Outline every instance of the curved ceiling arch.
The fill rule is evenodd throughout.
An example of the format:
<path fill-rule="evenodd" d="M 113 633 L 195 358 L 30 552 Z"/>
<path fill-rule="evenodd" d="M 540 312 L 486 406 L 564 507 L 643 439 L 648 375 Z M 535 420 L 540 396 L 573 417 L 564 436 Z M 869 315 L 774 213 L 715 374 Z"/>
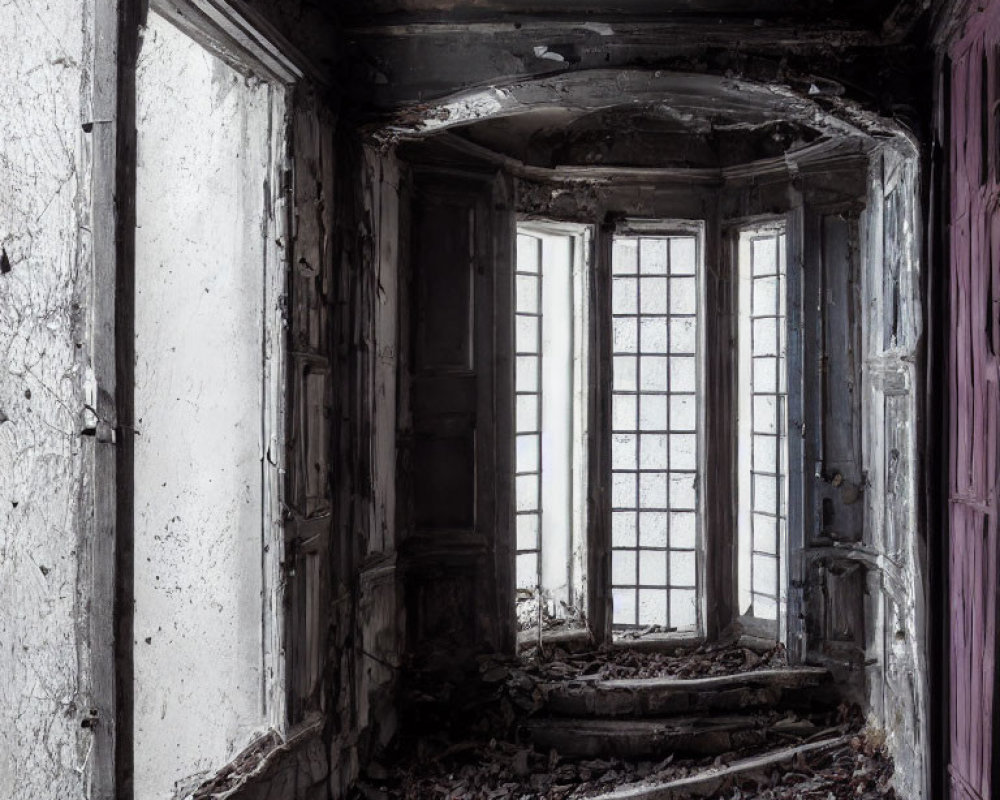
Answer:
<path fill-rule="evenodd" d="M 803 91 L 789 85 L 720 75 L 640 69 L 573 70 L 528 80 L 512 80 L 462 92 L 397 112 L 383 131 L 420 137 L 484 121 L 544 111 L 586 113 L 608 109 L 648 107 L 681 122 L 715 117 L 753 126 L 787 122 L 808 126 L 829 138 L 902 138 L 913 142 L 911 133 L 897 121 L 868 110 L 844 97 L 840 85 L 815 79 L 803 82 Z"/>

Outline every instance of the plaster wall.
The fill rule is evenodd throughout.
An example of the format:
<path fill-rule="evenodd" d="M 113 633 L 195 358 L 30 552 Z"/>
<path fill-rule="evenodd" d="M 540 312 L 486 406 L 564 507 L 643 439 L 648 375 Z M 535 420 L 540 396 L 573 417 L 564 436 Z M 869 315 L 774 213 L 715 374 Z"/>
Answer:
<path fill-rule="evenodd" d="M 900 796 L 917 800 L 928 796 L 928 707 L 925 576 L 926 572 L 919 521 L 917 396 L 923 324 L 920 291 L 918 169 L 914 155 L 887 148 L 872 160 L 867 208 L 861 219 L 862 257 L 862 437 L 865 476 L 864 545 L 852 558 L 867 562 L 866 649 L 868 703 L 871 714 L 885 731 L 896 765 L 894 781 Z"/>
<path fill-rule="evenodd" d="M 96 452 L 112 446 L 96 437 L 98 422 L 91 409 L 100 407 L 95 376 L 95 343 L 102 335 L 93 325 L 95 267 L 91 249 L 103 223 L 92 216 L 95 189 L 91 182 L 95 142 L 113 120 L 95 124 L 95 66 L 95 15 L 100 4 L 82 0 L 56 0 L 46 3 L 4 3 L 0 28 L 0 101 L 4 110 L 0 147 L 0 450 L 0 796 L 14 800 L 95 796 L 96 731 L 111 732 L 114 721 L 102 718 L 100 729 L 86 719 L 98 709 L 92 694 L 92 652 L 88 643 L 93 536 L 95 531 L 93 470 Z"/>
<path fill-rule="evenodd" d="M 281 90 L 239 74 L 156 14 L 150 14 L 137 68 L 137 174 L 135 378 L 134 712 L 135 798 L 149 800 L 172 797 L 176 790 L 197 785 L 241 750 L 268 725 L 267 689 L 274 677 L 265 671 L 264 572 L 275 531 L 265 520 L 264 392 L 265 313 L 272 218 L 270 133 L 283 123 Z"/>

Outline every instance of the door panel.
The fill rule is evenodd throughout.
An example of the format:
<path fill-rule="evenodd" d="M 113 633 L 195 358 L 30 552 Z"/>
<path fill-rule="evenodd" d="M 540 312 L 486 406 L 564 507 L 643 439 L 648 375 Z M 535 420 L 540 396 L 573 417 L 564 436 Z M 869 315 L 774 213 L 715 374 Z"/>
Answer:
<path fill-rule="evenodd" d="M 483 592 L 483 587 L 497 587 L 494 464 L 493 361 L 493 287 L 496 269 L 495 215 L 502 204 L 494 203 L 494 178 L 417 169 L 413 177 L 409 251 L 409 286 L 404 302 L 412 368 L 402 375 L 409 416 L 400 422 L 401 495 L 407 513 L 400 553 L 407 599 L 409 648 L 414 655 L 446 654 L 451 662 L 477 650 L 499 648 L 498 591 Z"/>
<path fill-rule="evenodd" d="M 998 745 L 994 727 L 997 596 L 997 450 L 1000 403 L 997 382 L 993 232 L 1000 221 L 996 203 L 998 197 L 995 123 L 992 107 L 998 96 L 996 72 L 1000 67 L 1000 8 L 991 4 L 974 21 L 951 51 L 951 247 L 950 257 L 951 305 L 951 330 L 949 346 L 950 466 L 949 470 L 950 616 L 950 781 L 953 799 L 976 800 L 992 797 L 997 785 L 993 764 Z"/>

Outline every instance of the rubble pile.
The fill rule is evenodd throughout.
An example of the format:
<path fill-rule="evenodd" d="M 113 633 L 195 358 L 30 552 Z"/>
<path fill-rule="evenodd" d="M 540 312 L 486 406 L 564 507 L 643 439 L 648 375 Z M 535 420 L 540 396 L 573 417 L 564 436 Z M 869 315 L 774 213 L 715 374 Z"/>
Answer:
<path fill-rule="evenodd" d="M 355 790 L 354 800 L 581 800 L 597 798 L 629 783 L 670 781 L 699 775 L 780 748 L 840 737 L 833 748 L 797 753 L 785 763 L 735 774 L 709 796 L 726 800 L 823 800 L 896 798 L 889 784 L 893 769 L 879 736 L 865 731 L 859 711 L 842 705 L 834 711 L 798 714 L 793 711 L 763 708 L 752 712 L 764 740 L 714 756 L 680 758 L 676 753 L 650 759 L 570 758 L 538 747 L 527 733 L 526 721 L 545 717 L 547 694 L 553 685 L 599 680 L 717 676 L 779 667 L 785 663 L 781 647 L 761 653 L 736 645 L 668 653 L 645 653 L 616 649 L 574 654 L 555 648 L 530 652 L 525 659 L 481 658 L 476 674 L 412 671 L 404 699 L 403 731 L 394 750 L 370 765 Z"/>

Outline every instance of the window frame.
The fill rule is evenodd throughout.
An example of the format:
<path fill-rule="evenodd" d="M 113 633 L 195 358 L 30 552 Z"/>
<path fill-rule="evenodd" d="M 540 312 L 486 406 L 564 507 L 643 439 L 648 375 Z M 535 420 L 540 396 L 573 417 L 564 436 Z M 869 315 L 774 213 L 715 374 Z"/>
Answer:
<path fill-rule="evenodd" d="M 610 218 L 593 228 L 588 305 L 591 320 L 588 327 L 590 374 L 588 408 L 587 628 L 594 642 L 654 648 L 692 645 L 715 640 L 734 622 L 745 633 L 765 641 L 786 643 L 794 662 L 803 636 L 800 591 L 802 565 L 799 556 L 804 540 L 805 506 L 803 421 L 805 417 L 802 248 L 804 217 L 802 206 L 793 202 L 785 212 L 724 217 L 711 208 L 701 209 L 697 217 L 680 208 L 680 216 Z M 611 570 L 611 426 L 612 422 L 611 255 L 615 235 L 691 235 L 698 235 L 699 266 L 698 385 L 701 400 L 698 411 L 698 559 L 700 628 L 697 633 L 671 632 L 621 641 L 612 627 Z M 739 231 L 767 224 L 785 226 L 785 305 L 788 457 L 787 534 L 782 568 L 788 601 L 780 611 L 777 637 L 772 622 L 763 627 L 740 615 L 738 607 L 738 508 L 735 493 L 738 483 L 738 373 Z M 732 503 L 708 504 L 709 493 L 733 493 Z M 518 225 L 537 217 L 517 215 Z M 586 222 L 566 222 L 566 226 L 587 226 Z"/>
<path fill-rule="evenodd" d="M 785 214 L 739 221 L 731 230 L 732 270 L 735 295 L 734 307 L 737 333 L 734 355 L 734 399 L 733 410 L 736 420 L 736 437 L 734 456 L 734 481 L 737 492 L 737 513 L 732 530 L 733 544 L 737 557 L 734 579 L 736 620 L 744 630 L 762 639 L 784 641 L 787 629 L 789 562 L 789 497 L 793 472 L 790 438 L 790 399 L 792 376 L 790 368 L 789 292 L 790 268 L 789 222 Z M 785 306 L 776 308 L 776 318 L 783 320 L 785 351 L 777 356 L 777 361 L 784 366 L 784 431 L 776 431 L 775 436 L 780 440 L 782 433 L 785 439 L 784 464 L 779 464 L 778 489 L 784 491 L 785 534 L 776 538 L 777 575 L 776 620 L 744 614 L 739 603 L 741 575 L 739 561 L 742 546 L 741 537 L 744 511 L 738 504 L 744 490 L 739 438 L 743 432 L 741 407 L 746 387 L 742 386 L 745 320 L 743 316 L 742 291 L 745 275 L 742 260 L 746 254 L 752 259 L 754 234 L 773 235 L 784 240 L 784 252 L 778 251 L 779 288 Z M 750 378 L 751 406 L 755 394 L 751 366 Z M 754 552 L 752 538 L 750 554 L 752 577 Z M 754 470 L 752 460 L 750 466 L 752 487 Z M 746 512 L 752 519 L 755 509 Z M 751 340 L 749 351 L 753 360 Z M 754 591 L 751 584 L 750 593 L 752 598 Z M 779 508 L 783 499 L 778 497 Z M 748 322 L 752 330 L 752 317 Z M 753 458 L 752 446 L 749 455 Z"/>
<path fill-rule="evenodd" d="M 264 280 L 263 331 L 266 353 L 262 351 L 260 388 L 264 406 L 261 418 L 262 477 L 261 538 L 267 550 L 261 608 L 265 647 L 261 663 L 268 680 L 264 691 L 267 725 L 285 739 L 295 732 L 288 714 L 288 675 L 298 662 L 286 643 L 286 536 L 284 499 L 288 484 L 286 467 L 288 462 L 289 380 L 288 320 L 284 302 L 293 251 L 288 238 L 292 230 L 294 154 L 290 152 L 298 87 L 309 82 L 323 85 L 326 77 L 261 15 L 227 0 L 150 0 L 148 6 L 118 14 L 106 0 L 100 0 L 96 25 L 115 46 L 113 58 L 102 59 L 97 68 L 109 90 L 101 97 L 113 126 L 95 125 L 94 136 L 105 137 L 95 174 L 105 179 L 94 184 L 115 187 L 121 200 L 112 223 L 117 237 L 100 245 L 117 291 L 98 295 L 110 300 L 98 315 L 109 322 L 102 329 L 114 330 L 113 347 L 105 339 L 116 379 L 106 383 L 114 392 L 120 426 L 115 447 L 102 451 L 114 461 L 102 472 L 115 483 L 113 492 L 105 492 L 96 512 L 113 535 L 113 541 L 95 562 L 101 585 L 97 598 L 112 584 L 118 613 L 95 619 L 93 641 L 108 669 L 94 695 L 103 717 L 115 723 L 95 725 L 94 784 L 110 797 L 117 787 L 130 787 L 133 773 L 134 651 L 133 626 L 134 578 L 131 567 L 136 532 L 131 497 L 134 490 L 134 428 L 129 421 L 134 409 L 135 265 L 136 86 L 135 73 L 146 14 L 152 10 L 209 53 L 244 75 L 253 75 L 284 94 L 285 122 L 270 131 L 274 168 L 271 180 L 273 225 L 269 231 Z M 110 209 L 100 221 L 112 226 Z M 113 409 L 105 417 L 116 418 Z"/>
<path fill-rule="evenodd" d="M 604 269 L 605 274 L 599 285 L 606 311 L 592 323 L 606 326 L 602 333 L 609 343 L 604 364 L 604 383 L 608 388 L 608 409 L 597 429 L 599 437 L 610 443 L 613 433 L 611 406 L 613 399 L 613 347 L 611 340 L 613 269 L 611 261 L 614 242 L 617 237 L 694 237 L 696 242 L 695 290 L 696 294 L 695 398 L 699 399 L 696 412 L 696 469 L 695 492 L 696 535 L 695 542 L 696 568 L 696 625 L 694 631 L 670 631 L 644 637 L 643 641 L 675 644 L 679 642 L 702 641 L 708 637 L 708 586 L 706 518 L 707 477 L 710 461 L 708 452 L 706 387 L 708 318 L 706 298 L 708 259 L 708 220 L 692 219 L 626 217 L 608 230 Z M 607 499 L 601 538 L 607 553 L 605 560 L 609 572 L 613 547 L 611 530 L 612 520 L 611 482 L 612 466 L 609 456 L 601 477 Z M 605 579 L 608 588 L 607 601 L 606 639 L 612 643 L 624 640 L 615 631 L 612 594 L 613 580 L 609 573 Z"/>
<path fill-rule="evenodd" d="M 517 277 L 530 277 L 517 268 L 517 238 L 523 234 L 536 239 L 538 250 L 537 280 L 538 358 L 537 400 L 538 470 L 538 508 L 534 511 L 518 511 L 516 496 L 517 465 L 515 461 L 512 477 L 513 510 L 512 549 L 514 553 L 513 580 L 517 591 L 517 557 L 528 552 L 536 553 L 538 584 L 542 584 L 543 563 L 542 530 L 544 516 L 542 484 L 543 393 L 542 389 L 544 326 L 543 305 L 544 301 L 543 272 L 548 239 L 566 239 L 569 243 L 569 263 L 572 288 L 573 333 L 571 337 L 570 355 L 572 375 L 570 393 L 573 417 L 571 440 L 573 464 L 570 473 L 570 560 L 567 565 L 571 604 L 575 608 L 589 608 L 590 595 L 587 560 L 591 547 L 588 525 L 590 500 L 589 469 L 593 415 L 591 408 L 594 365 L 591 300 L 593 291 L 595 225 L 547 219 L 516 214 L 513 235 L 514 242 L 511 274 L 516 291 L 510 318 L 514 321 L 520 313 L 516 300 Z M 537 546 L 533 551 L 518 549 L 517 518 L 534 513 L 539 521 Z M 513 381 L 512 427 L 515 445 L 518 435 L 532 435 L 517 430 L 516 414 L 517 396 L 527 393 L 517 390 L 515 377 Z M 516 332 L 512 337 L 511 352 L 516 360 L 518 354 Z M 588 634 L 587 630 L 572 627 L 564 633 L 571 635 Z"/>

